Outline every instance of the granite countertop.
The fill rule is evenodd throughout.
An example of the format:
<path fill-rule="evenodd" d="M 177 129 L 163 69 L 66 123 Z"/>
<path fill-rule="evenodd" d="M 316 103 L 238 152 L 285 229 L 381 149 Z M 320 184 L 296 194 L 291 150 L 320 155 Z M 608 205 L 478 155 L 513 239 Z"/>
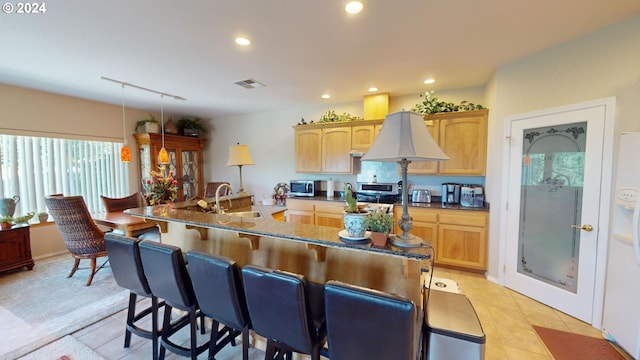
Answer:
<path fill-rule="evenodd" d="M 483 211 L 488 212 L 489 210 L 488 204 L 485 204 L 485 207 L 479 208 L 465 207 L 458 205 L 444 205 L 439 201 L 435 202 L 427 203 L 415 203 L 409 202 L 408 206 L 413 207 L 420 208 L 443 209 L 455 210 L 476 211 Z M 308 200 L 322 201 L 335 202 L 339 202 L 343 203 L 346 201 L 342 198 L 338 197 L 327 198 L 326 196 L 315 196 L 313 197 L 291 197 L 291 199 Z M 396 202 L 393 207 L 402 207 L 402 202 Z"/>
<path fill-rule="evenodd" d="M 195 201 L 130 209 L 123 211 L 129 215 L 143 217 L 151 220 L 183 223 L 187 225 L 221 229 L 261 236 L 273 237 L 286 239 L 324 246 L 349 248 L 422 260 L 430 258 L 432 249 L 427 245 L 417 248 L 407 249 L 395 247 L 388 243 L 386 247 L 374 247 L 368 239 L 356 241 L 343 240 L 338 234 L 342 229 L 331 227 L 277 221 L 270 215 L 287 209 L 281 206 L 272 206 L 254 205 L 251 209 L 259 212 L 262 216 L 256 219 L 233 216 L 232 211 L 225 214 L 206 213 L 199 211 L 188 210 L 182 208 L 196 205 Z"/>

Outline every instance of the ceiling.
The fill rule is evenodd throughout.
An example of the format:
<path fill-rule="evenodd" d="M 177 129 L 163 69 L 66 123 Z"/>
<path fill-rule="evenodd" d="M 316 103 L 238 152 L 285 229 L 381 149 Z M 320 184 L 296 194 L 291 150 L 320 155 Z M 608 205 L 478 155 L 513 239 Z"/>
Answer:
<path fill-rule="evenodd" d="M 356 16 L 344 13 L 345 0 L 206 0 L 174 1 L 142 0 L 130 1 L 67 0 L 45 2 L 45 14 L 1 14 L 0 83 L 15 85 L 114 104 L 122 104 L 122 86 L 100 79 L 107 77 L 183 97 L 186 101 L 163 98 L 165 112 L 207 118 L 361 100 L 371 85 L 394 96 L 417 94 L 426 91 L 481 86 L 487 82 L 499 66 L 613 24 L 640 12 L 640 0 L 364 0 L 364 10 Z M 127 106 L 159 112 L 160 95 L 126 87 L 124 99 Z M 233 83 L 251 77 L 267 86 L 248 90 Z M 244 49 L 232 41 L 238 34 L 251 38 L 252 44 Z M 422 83 L 429 76 L 437 81 L 432 86 Z M 323 93 L 331 93 L 331 100 L 320 99 Z"/>

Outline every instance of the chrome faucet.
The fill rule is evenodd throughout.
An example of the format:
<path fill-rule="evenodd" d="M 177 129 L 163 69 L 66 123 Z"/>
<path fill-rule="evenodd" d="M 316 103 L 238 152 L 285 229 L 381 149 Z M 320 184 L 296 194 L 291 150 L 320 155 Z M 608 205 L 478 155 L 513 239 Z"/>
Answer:
<path fill-rule="evenodd" d="M 224 209 L 220 207 L 219 203 L 221 199 L 222 200 L 228 200 L 230 205 L 228 209 L 227 210 L 232 208 L 233 205 L 231 200 L 229 196 L 224 196 L 220 197 L 219 194 L 221 190 L 222 189 L 226 187 L 229 189 L 229 193 L 230 195 L 233 191 L 230 185 L 225 183 L 223 183 L 216 189 L 215 193 L 216 205 L 216 209 L 217 213 L 222 214 L 224 214 Z"/>

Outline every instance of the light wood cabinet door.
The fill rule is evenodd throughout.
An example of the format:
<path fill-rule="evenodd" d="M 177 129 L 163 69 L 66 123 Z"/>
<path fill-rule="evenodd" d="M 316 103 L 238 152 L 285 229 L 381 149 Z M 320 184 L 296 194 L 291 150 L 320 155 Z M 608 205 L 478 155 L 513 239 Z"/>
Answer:
<path fill-rule="evenodd" d="M 451 211 L 443 212 L 439 220 L 438 237 L 436 249 L 436 263 L 477 270 L 486 270 L 487 228 L 488 214 L 484 212 L 477 212 Z"/>
<path fill-rule="evenodd" d="M 295 150 L 296 172 L 304 172 L 313 173 L 322 171 L 322 129 L 314 129 L 298 130 L 295 131 Z"/>
<path fill-rule="evenodd" d="M 432 175 L 438 173 L 439 165 L 440 162 L 437 161 L 421 162 L 414 161 L 408 165 L 408 169 L 407 170 L 408 174 L 423 175 Z M 438 143 L 439 133 L 439 124 L 437 120 L 426 120 L 425 124 L 435 142 Z M 399 171 L 400 173 L 400 169 L 398 166 Z"/>
<path fill-rule="evenodd" d="M 375 131 L 375 125 L 365 125 L 361 126 L 353 126 L 351 132 L 352 130 L 352 150 L 359 150 L 364 151 L 368 150 L 373 143 L 377 134 Z"/>
<path fill-rule="evenodd" d="M 313 212 L 297 210 L 286 210 L 286 222 L 303 224 L 307 224 L 314 225 L 314 214 Z"/>
<path fill-rule="evenodd" d="M 338 128 L 322 129 L 322 173 L 352 173 L 352 160 L 350 155 L 351 147 L 351 127 L 336 127 Z"/>
<path fill-rule="evenodd" d="M 439 129 L 439 144 L 442 150 L 448 155 L 450 159 L 439 163 L 439 174 L 454 175 L 485 175 L 487 136 L 487 110 L 469 111 L 465 116 L 444 119 L 440 120 Z"/>
<path fill-rule="evenodd" d="M 423 239 L 425 243 L 430 243 L 435 251 L 438 233 L 438 211 L 433 209 L 427 209 L 413 208 L 413 207 L 409 209 L 409 214 L 413 220 L 413 226 L 409 233 Z M 401 207 L 394 207 L 394 216 L 395 220 L 394 225 L 394 234 L 401 234 L 402 231 L 399 227 L 398 222 L 401 218 L 403 212 Z"/>

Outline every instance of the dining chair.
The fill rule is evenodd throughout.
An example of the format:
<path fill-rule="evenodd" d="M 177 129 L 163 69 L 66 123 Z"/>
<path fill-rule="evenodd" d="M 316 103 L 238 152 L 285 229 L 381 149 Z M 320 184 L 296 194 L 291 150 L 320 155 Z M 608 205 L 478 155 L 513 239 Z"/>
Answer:
<path fill-rule="evenodd" d="M 423 313 L 413 302 L 400 296 L 337 281 L 328 281 L 325 285 L 325 309 L 329 358 L 333 360 L 366 360 L 370 359 L 385 360 L 418 360 L 421 356 Z"/>
<path fill-rule="evenodd" d="M 107 212 L 121 212 L 127 209 L 136 208 L 147 206 L 147 202 L 141 194 L 137 192 L 127 196 L 119 198 L 112 198 L 101 195 L 100 198 Z M 138 237 L 143 240 L 151 240 L 160 242 L 161 238 L 161 233 L 157 226 L 156 227 L 152 227 L 135 231 L 131 234 L 135 237 Z"/>
<path fill-rule="evenodd" d="M 89 259 L 91 263 L 91 273 L 86 284 L 87 286 L 91 285 L 94 275 L 107 264 L 108 258 L 103 264 L 98 267 L 96 266 L 97 258 L 107 256 L 104 240 L 104 233 L 93 221 L 82 196 L 46 196 L 45 203 L 58 229 L 67 248 L 75 260 L 74 265 L 68 277 L 72 277 L 79 268 L 80 259 Z"/>
<path fill-rule="evenodd" d="M 267 339 L 267 343 L 265 359 L 274 359 L 291 358 L 293 352 L 311 355 L 311 360 L 319 360 L 326 338 L 323 302 L 322 296 L 314 296 L 309 283 L 302 275 L 250 265 L 246 265 L 242 269 L 243 283 L 253 330 Z M 322 285 L 316 288 L 322 291 Z"/>
<path fill-rule="evenodd" d="M 220 185 L 225 184 L 229 185 L 231 183 L 227 182 L 208 182 L 207 181 L 204 198 L 215 197 L 216 195 L 216 191 Z M 221 193 L 220 192 L 219 196 L 229 196 L 229 188 L 225 187 Z"/>
<path fill-rule="evenodd" d="M 216 353 L 229 343 L 235 346 L 235 339 L 238 335 L 242 335 L 242 359 L 247 360 L 248 356 L 250 320 L 239 268 L 235 261 L 224 257 L 198 251 L 189 251 L 187 254 L 189 273 L 200 308 L 204 315 L 213 319 L 209 349 L 209 358 L 213 358 Z M 220 324 L 224 325 L 222 329 L 218 330 Z"/>
<path fill-rule="evenodd" d="M 140 239 L 128 237 L 109 232 L 105 234 L 105 245 L 110 261 L 110 265 L 114 278 L 119 286 L 130 291 L 129 301 L 125 329 L 125 335 L 124 348 L 130 347 L 132 333 L 144 338 L 152 340 L 152 356 L 153 360 L 158 360 L 158 345 L 161 332 L 158 327 L 158 310 L 165 304 L 152 293 L 143 269 L 139 246 Z M 138 302 L 138 296 L 150 299 L 151 305 L 139 310 L 136 314 L 136 306 Z M 151 326 L 143 327 L 137 324 L 140 321 L 145 321 L 151 314 Z"/>

